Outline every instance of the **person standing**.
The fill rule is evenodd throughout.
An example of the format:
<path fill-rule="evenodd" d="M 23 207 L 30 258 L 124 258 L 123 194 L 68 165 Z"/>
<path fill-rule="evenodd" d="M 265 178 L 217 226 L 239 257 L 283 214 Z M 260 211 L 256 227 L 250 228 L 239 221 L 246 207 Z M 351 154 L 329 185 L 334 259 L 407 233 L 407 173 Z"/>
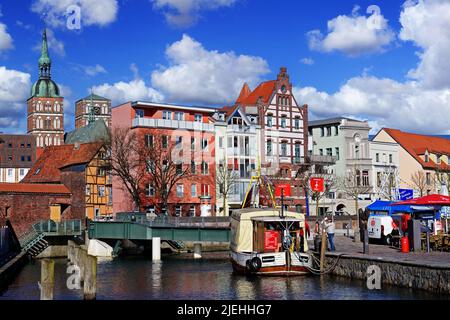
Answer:
<path fill-rule="evenodd" d="M 335 250 L 334 239 L 335 229 L 335 225 L 334 221 L 330 220 L 327 218 L 325 218 L 324 221 L 324 227 L 327 234 L 328 240 L 330 244 L 330 251 L 334 252 Z"/>

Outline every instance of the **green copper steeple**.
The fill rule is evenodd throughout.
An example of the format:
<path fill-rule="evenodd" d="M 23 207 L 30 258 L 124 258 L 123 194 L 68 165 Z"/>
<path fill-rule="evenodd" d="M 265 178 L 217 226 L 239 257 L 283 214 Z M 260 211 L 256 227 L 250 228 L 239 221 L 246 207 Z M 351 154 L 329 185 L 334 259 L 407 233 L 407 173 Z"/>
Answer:
<path fill-rule="evenodd" d="M 41 56 L 39 60 L 39 74 L 40 78 L 50 78 L 51 76 L 51 60 L 48 53 L 48 49 L 47 38 L 46 29 L 44 29 L 42 39 Z"/>
<path fill-rule="evenodd" d="M 59 88 L 55 82 L 51 80 L 51 60 L 49 56 L 46 29 L 44 29 L 42 37 L 41 55 L 39 59 L 39 78 L 37 82 L 33 86 L 31 92 L 31 97 L 60 97 L 60 92 Z"/>

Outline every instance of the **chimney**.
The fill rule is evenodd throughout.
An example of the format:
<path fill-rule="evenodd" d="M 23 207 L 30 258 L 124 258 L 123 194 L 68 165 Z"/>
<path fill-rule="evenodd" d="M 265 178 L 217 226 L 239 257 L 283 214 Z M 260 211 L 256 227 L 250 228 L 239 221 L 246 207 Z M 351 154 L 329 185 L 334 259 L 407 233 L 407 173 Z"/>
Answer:
<path fill-rule="evenodd" d="M 80 148 L 80 143 L 79 142 L 75 142 L 74 146 L 74 150 L 79 150 Z"/>

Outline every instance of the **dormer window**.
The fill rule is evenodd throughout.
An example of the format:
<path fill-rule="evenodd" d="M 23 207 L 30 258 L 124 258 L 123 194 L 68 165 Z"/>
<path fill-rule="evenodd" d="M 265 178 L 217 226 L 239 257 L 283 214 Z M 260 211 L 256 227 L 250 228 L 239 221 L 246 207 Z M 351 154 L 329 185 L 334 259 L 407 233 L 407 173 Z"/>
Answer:
<path fill-rule="evenodd" d="M 424 160 L 427 164 L 429 161 L 429 156 L 427 152 L 424 156 Z"/>
<path fill-rule="evenodd" d="M 438 154 L 436 155 L 437 159 L 437 164 L 441 164 L 441 155 Z"/>

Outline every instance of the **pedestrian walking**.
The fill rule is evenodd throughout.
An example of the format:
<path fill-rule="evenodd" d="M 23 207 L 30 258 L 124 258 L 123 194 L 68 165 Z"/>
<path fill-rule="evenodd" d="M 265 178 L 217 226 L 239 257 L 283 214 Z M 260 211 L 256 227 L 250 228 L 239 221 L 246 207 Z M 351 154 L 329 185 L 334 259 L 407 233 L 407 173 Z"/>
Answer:
<path fill-rule="evenodd" d="M 334 252 L 335 250 L 334 239 L 335 229 L 335 225 L 334 221 L 331 220 L 326 217 L 324 220 L 324 224 L 323 225 L 325 230 L 327 234 L 328 240 L 330 244 L 330 251 Z"/>

